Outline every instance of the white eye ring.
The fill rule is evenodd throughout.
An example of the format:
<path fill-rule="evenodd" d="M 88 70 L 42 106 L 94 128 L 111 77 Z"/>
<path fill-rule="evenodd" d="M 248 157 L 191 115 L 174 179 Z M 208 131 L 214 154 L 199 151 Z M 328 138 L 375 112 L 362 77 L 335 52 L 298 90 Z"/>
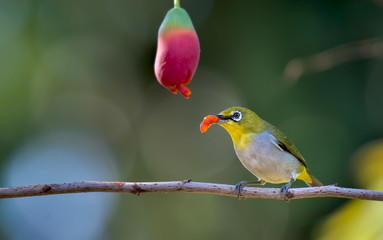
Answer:
<path fill-rule="evenodd" d="M 236 122 L 240 121 L 241 120 L 243 116 L 242 112 L 238 111 L 234 111 L 231 115 L 231 119 Z"/>

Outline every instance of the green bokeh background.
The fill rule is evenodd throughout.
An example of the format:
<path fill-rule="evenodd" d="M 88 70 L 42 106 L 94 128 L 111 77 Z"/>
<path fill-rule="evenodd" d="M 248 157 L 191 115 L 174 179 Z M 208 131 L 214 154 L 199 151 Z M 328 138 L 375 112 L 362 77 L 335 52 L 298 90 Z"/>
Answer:
<path fill-rule="evenodd" d="M 156 81 L 153 70 L 158 29 L 167 11 L 173 4 L 171 0 L 115 1 L 36 1 L 0 1 L 0 167 L 3 187 L 8 184 L 6 177 L 7 167 L 23 145 L 48 132 L 63 131 L 84 133 L 97 136 L 109 150 L 117 173 L 108 179 L 95 176 L 92 180 L 141 181 L 160 181 L 190 179 L 196 181 L 234 184 L 242 180 L 254 179 L 236 158 L 229 135 L 220 127 L 213 127 L 205 134 L 199 133 L 199 125 L 204 116 L 217 113 L 230 106 L 241 105 L 249 108 L 284 131 L 300 150 L 314 175 L 325 184 L 337 183 L 341 186 L 358 187 L 351 158 L 358 147 L 365 143 L 383 137 L 383 60 L 382 41 L 372 48 L 376 56 L 351 58 L 324 71 L 309 71 L 294 81 L 286 81 L 284 71 L 290 60 L 311 56 L 343 44 L 376 38 L 383 36 L 383 4 L 382 0 L 360 1 L 226 1 L 182 0 L 181 5 L 189 12 L 200 40 L 201 52 L 200 64 L 190 86 L 192 93 L 188 101 L 179 94 L 173 95 Z M 126 194 L 112 194 L 114 199 L 108 215 L 104 218 L 102 233 L 96 239 L 309 239 L 315 237 L 315 228 L 346 200 L 332 198 L 299 200 L 288 202 L 256 199 L 240 200 L 228 197 L 194 194 L 175 193 L 171 194 L 145 194 L 139 197 Z M 37 165 L 25 170 L 41 175 L 45 173 Z M 0 234 L 3 239 L 17 239 L 3 229 Z M 31 228 L 22 221 L 17 229 Z M 305 186 L 300 182 L 295 182 L 294 187 Z M 41 182 L 26 181 L 27 185 Z M 98 195 L 88 194 L 89 199 Z M 4 214 L 1 221 L 8 221 Z M 0 204 L 13 200 L 1 200 Z"/>

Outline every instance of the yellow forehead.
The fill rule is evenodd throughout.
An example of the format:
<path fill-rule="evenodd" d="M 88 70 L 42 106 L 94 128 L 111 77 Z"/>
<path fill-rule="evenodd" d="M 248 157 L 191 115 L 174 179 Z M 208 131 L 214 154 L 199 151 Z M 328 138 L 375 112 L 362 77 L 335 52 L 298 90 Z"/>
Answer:
<path fill-rule="evenodd" d="M 229 108 L 221 112 L 220 115 L 229 116 L 236 111 L 240 111 L 240 112 L 244 113 L 250 110 L 247 109 L 242 107 L 232 107 L 230 108 Z"/>

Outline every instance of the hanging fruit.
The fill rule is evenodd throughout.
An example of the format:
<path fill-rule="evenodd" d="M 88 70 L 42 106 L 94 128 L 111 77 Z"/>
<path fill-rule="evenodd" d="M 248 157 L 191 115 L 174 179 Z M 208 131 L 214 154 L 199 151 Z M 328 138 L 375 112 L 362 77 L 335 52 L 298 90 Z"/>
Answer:
<path fill-rule="evenodd" d="M 198 64 L 200 53 L 200 47 L 198 37 L 188 14 L 179 4 L 179 0 L 174 0 L 174 8 L 170 9 L 166 15 L 159 29 L 157 50 L 155 62 L 155 74 L 159 82 L 165 87 L 175 94 L 179 91 L 185 98 L 189 98 L 191 92 L 189 88 L 184 86 L 190 82 L 196 70 Z"/>

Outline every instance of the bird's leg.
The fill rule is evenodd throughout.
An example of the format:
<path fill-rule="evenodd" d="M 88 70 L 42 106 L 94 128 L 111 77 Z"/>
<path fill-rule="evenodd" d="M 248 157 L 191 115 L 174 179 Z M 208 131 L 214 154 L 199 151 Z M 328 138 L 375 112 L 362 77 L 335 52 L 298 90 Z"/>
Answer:
<path fill-rule="evenodd" d="M 252 182 L 246 181 L 242 181 L 237 184 L 236 184 L 235 188 L 238 198 L 240 198 L 240 195 L 244 187 L 248 185 L 264 185 L 266 182 L 258 178 L 258 180 L 256 181 L 250 181 Z"/>
<path fill-rule="evenodd" d="M 289 182 L 286 184 L 282 186 L 281 191 L 283 193 L 283 197 L 285 201 L 288 201 L 288 199 L 286 199 L 286 194 L 288 190 L 291 186 L 292 184 L 295 180 L 295 178 L 293 177 L 291 177 Z"/>

